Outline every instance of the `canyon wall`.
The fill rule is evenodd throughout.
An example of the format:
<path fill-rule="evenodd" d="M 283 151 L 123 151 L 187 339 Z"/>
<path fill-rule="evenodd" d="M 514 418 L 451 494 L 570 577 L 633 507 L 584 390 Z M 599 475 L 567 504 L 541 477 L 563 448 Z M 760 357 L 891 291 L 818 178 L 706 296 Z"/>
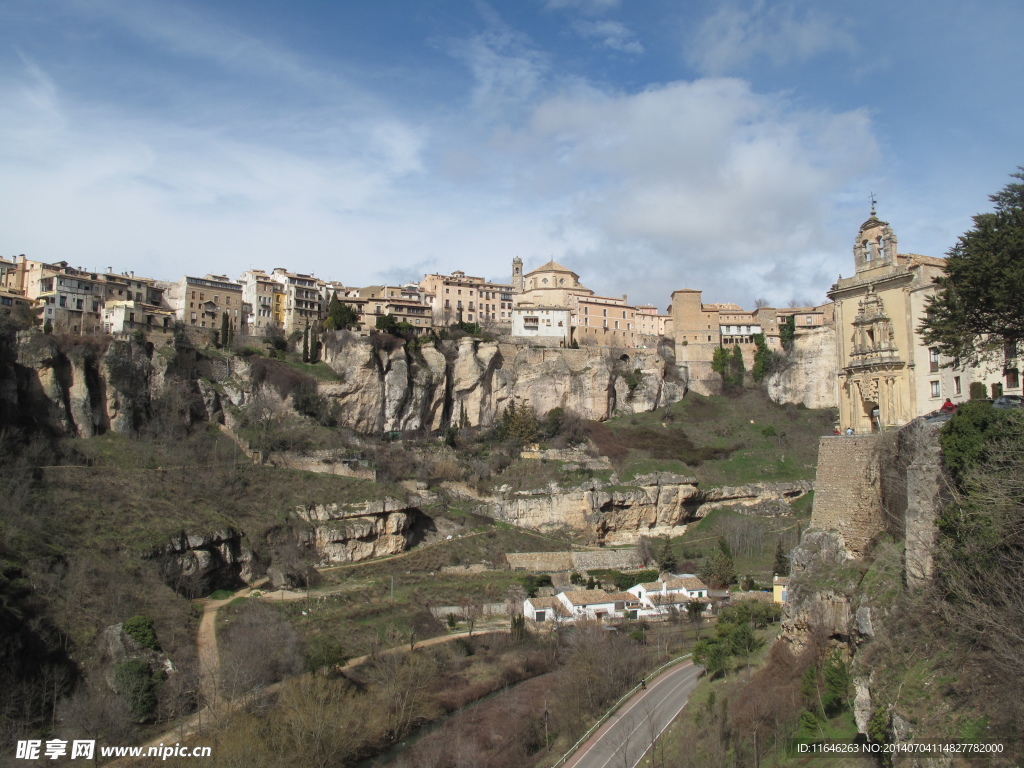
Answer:
<path fill-rule="evenodd" d="M 686 392 L 686 381 L 670 350 L 544 349 L 515 344 L 467 338 L 408 347 L 340 332 L 324 336 L 323 360 L 334 372 L 336 381 L 316 381 L 317 390 L 338 415 L 339 424 L 366 435 L 390 431 L 441 430 L 451 426 L 491 426 L 509 402 L 528 403 L 540 415 L 558 406 L 588 419 L 603 420 L 615 415 L 650 411 L 678 401 Z M 107 431 L 134 432 L 161 415 L 220 422 L 234 418 L 257 397 L 276 399 L 283 408 L 290 409 L 288 390 L 255 383 L 250 359 L 217 350 L 197 350 L 185 344 L 158 345 L 102 337 L 66 337 L 25 330 L 0 350 L 0 425 L 86 438 Z M 281 369 L 294 377 L 302 375 L 278 361 L 250 358 Z"/>

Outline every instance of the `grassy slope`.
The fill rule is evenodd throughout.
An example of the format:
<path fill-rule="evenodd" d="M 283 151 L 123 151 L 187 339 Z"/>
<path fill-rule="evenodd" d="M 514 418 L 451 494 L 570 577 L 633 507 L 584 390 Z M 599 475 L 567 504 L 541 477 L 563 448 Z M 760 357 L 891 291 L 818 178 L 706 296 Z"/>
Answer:
<path fill-rule="evenodd" d="M 619 417 L 606 423 L 623 446 L 628 448 L 628 454 L 620 463 L 620 475 L 624 480 L 652 471 L 670 471 L 694 476 L 705 486 L 812 479 L 816 468 L 818 437 L 832 433 L 833 415 L 830 410 L 812 410 L 790 404 L 782 405 L 773 403 L 759 390 L 748 390 L 736 397 L 706 397 L 689 392 L 682 401 L 655 412 Z M 685 436 L 698 448 L 735 449 L 728 458 L 710 459 L 690 463 L 644 448 L 642 439 L 646 430 L 654 430 L 678 438 Z M 671 439 L 666 446 L 671 455 Z M 630 440 L 636 434 L 641 440 Z"/>

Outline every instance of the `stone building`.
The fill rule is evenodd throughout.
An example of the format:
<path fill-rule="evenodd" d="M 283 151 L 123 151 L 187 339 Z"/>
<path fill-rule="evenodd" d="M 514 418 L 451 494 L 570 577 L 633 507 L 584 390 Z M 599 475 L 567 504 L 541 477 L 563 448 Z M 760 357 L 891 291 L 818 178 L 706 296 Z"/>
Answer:
<path fill-rule="evenodd" d="M 325 282 L 312 275 L 290 272 L 283 268 L 275 268 L 268 277 L 283 287 L 283 328 L 286 333 L 303 330 L 307 327 L 314 325 L 324 317 L 326 307 L 322 289 Z"/>
<path fill-rule="evenodd" d="M 837 333 L 838 391 L 841 429 L 863 433 L 906 423 L 916 417 L 937 410 L 948 397 L 954 404 L 968 399 L 970 383 L 1000 376 L 999 370 L 960 366 L 925 344 L 918 330 L 926 315 L 928 298 L 936 293 L 934 281 L 944 273 L 944 259 L 898 252 L 898 240 L 890 224 L 878 219 L 873 208 L 870 216 L 860 227 L 853 248 L 855 275 L 837 280 L 827 295 L 834 301 Z M 1005 390 L 1020 393 L 1020 378 L 1015 368 L 1015 350 L 1007 360 Z"/>
<path fill-rule="evenodd" d="M 782 329 L 792 316 L 797 334 L 833 324 L 834 310 L 832 303 L 811 307 L 775 308 L 767 306 L 748 311 L 732 303 L 703 303 L 701 290 L 681 289 L 673 292 L 670 319 L 665 325 L 675 342 L 677 361 L 688 368 L 691 389 L 702 394 L 710 394 L 718 391 L 721 377 L 710 368 L 717 348 L 731 349 L 739 345 L 747 371 L 752 368 L 757 347 L 755 337 L 762 334 L 769 350 L 778 351 L 782 349 Z"/>
<path fill-rule="evenodd" d="M 286 290 L 283 283 L 270 277 L 265 271 L 258 269 L 249 269 L 242 273 L 239 283 L 242 287 L 243 301 L 250 309 L 246 322 L 250 334 L 262 336 L 272 328 L 283 329 L 285 324 L 285 304 Z"/>
<path fill-rule="evenodd" d="M 178 282 L 163 284 L 168 305 L 180 322 L 190 327 L 218 332 L 222 329 L 225 316 L 236 334 L 244 334 L 246 330 L 242 285 L 234 282 L 225 276 L 207 274 L 203 277 L 183 276 Z"/>
<path fill-rule="evenodd" d="M 377 318 L 390 315 L 399 323 L 404 322 L 411 326 L 413 335 L 423 335 L 429 332 L 433 327 L 430 297 L 419 285 L 413 283 L 401 286 L 379 285 L 348 289 L 337 297 L 340 302 L 350 305 L 356 313 L 358 324 L 356 331 L 366 333 L 375 329 Z"/>
<path fill-rule="evenodd" d="M 576 273 L 554 261 L 549 262 L 521 277 L 523 288 L 515 297 L 516 312 L 525 316 L 534 316 L 539 308 L 559 308 L 569 310 L 571 319 L 570 340 L 582 345 L 610 347 L 640 347 L 636 320 L 637 308 L 629 304 L 626 296 L 616 297 L 598 296 L 595 292 L 581 284 Z M 521 263 L 513 262 L 513 272 L 521 268 Z"/>
<path fill-rule="evenodd" d="M 449 275 L 427 274 L 419 284 L 425 295 L 429 297 L 433 324 L 438 327 L 448 327 L 459 322 L 465 322 L 507 328 L 511 327 L 513 303 L 513 285 L 488 282 L 482 277 L 469 276 L 458 270 Z"/>

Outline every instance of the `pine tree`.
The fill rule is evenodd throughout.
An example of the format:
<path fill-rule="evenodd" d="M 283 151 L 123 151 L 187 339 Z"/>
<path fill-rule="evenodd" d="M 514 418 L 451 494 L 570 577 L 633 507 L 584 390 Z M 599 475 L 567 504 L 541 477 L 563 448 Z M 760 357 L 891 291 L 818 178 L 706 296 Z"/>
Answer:
<path fill-rule="evenodd" d="M 674 573 L 678 566 L 675 554 L 671 543 L 671 539 L 666 536 L 664 540 L 658 556 L 658 562 L 660 570 L 664 572 Z"/>
<path fill-rule="evenodd" d="M 788 575 L 789 571 L 789 563 L 783 549 L 781 539 L 777 541 L 777 545 L 773 570 L 774 575 L 783 576 Z"/>

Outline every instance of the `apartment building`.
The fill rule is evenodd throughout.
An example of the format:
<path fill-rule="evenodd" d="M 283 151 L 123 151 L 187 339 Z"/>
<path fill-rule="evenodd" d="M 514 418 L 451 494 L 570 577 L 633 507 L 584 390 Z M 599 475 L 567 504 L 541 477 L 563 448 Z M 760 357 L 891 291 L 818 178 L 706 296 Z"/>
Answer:
<path fill-rule="evenodd" d="M 161 284 L 168 306 L 180 322 L 194 328 L 204 328 L 218 332 L 223 326 L 225 316 L 236 334 L 247 333 L 244 302 L 241 284 L 231 281 L 227 276 L 207 274 L 203 277 L 183 276 L 178 282 Z"/>
<path fill-rule="evenodd" d="M 513 304 L 513 288 L 511 284 L 490 283 L 481 277 L 469 276 L 461 271 L 455 271 L 450 275 L 432 274 L 426 275 L 419 285 L 425 295 L 429 297 L 433 323 L 438 327 L 447 327 L 459 322 L 464 322 L 511 327 Z"/>
<path fill-rule="evenodd" d="M 262 336 L 271 328 L 284 329 L 285 323 L 286 289 L 284 283 L 273 279 L 264 270 L 250 269 L 242 273 L 239 283 L 242 287 L 243 302 L 250 308 L 246 322 L 250 334 Z"/>
<path fill-rule="evenodd" d="M 326 306 L 324 295 L 325 282 L 312 275 L 290 272 L 282 268 L 275 268 L 268 277 L 283 286 L 283 328 L 286 333 L 303 330 L 308 326 L 312 326 L 324 317 Z"/>

